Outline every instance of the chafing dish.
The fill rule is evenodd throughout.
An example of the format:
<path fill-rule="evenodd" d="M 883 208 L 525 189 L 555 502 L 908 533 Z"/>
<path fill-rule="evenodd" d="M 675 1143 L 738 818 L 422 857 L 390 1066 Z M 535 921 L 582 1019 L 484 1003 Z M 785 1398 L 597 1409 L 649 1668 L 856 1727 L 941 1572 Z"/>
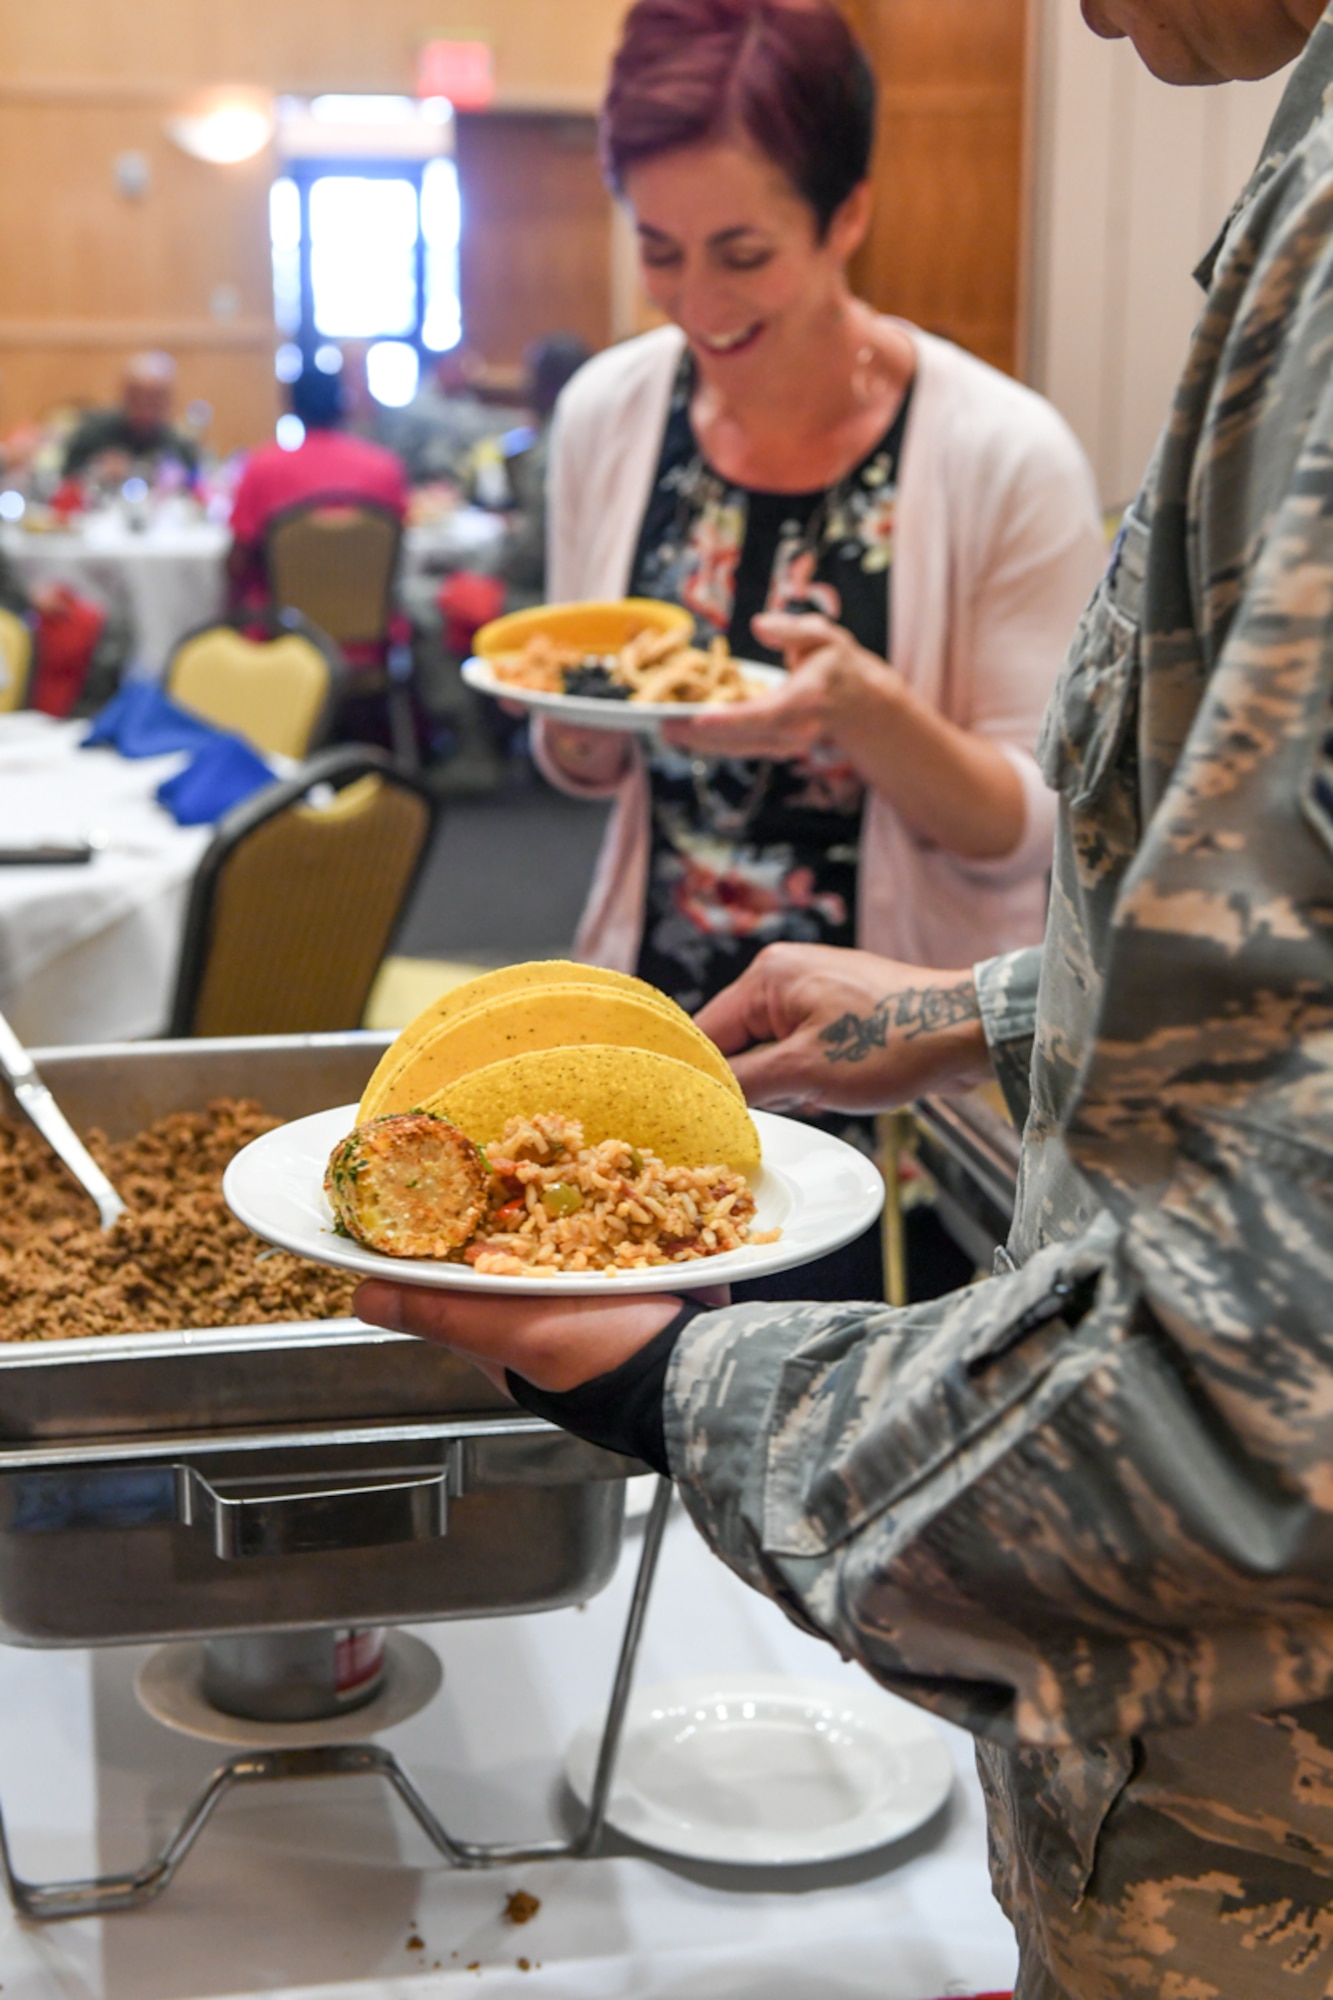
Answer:
<path fill-rule="evenodd" d="M 624 1479 L 643 1467 L 572 1439 L 519 1410 L 445 1350 L 343 1320 L 0 1345 L 0 1643 L 69 1646 L 202 1637 L 215 1651 L 215 1681 L 244 1679 L 253 1658 L 287 1681 L 274 1692 L 289 1699 L 308 1670 L 311 1633 L 359 1636 L 379 1625 L 546 1609 L 586 1600 L 611 1578 L 622 1541 Z M 172 1110 L 201 1109 L 218 1096 L 251 1097 L 284 1118 L 356 1100 L 389 1037 L 351 1034 L 51 1048 L 32 1052 L 73 1124 L 125 1138 Z M 248 1753 L 224 1762 L 159 1853 L 136 1872 L 69 1883 L 35 1885 L 16 1874 L 0 1818 L 0 1875 L 22 1913 L 41 1921 L 137 1907 L 165 1889 L 220 1799 L 236 1785 L 364 1772 L 385 1778 L 449 1862 L 466 1868 L 589 1852 L 598 1841 L 671 1488 L 662 1480 L 648 1520 L 589 1809 L 571 1839 L 521 1844 L 461 1842 L 450 1835 L 388 1751 L 369 1743 Z M 0 1089 L 0 1113 L 18 1108 Z"/>
<path fill-rule="evenodd" d="M 585 1599 L 609 1580 L 619 1549 L 627 1461 L 577 1442 L 519 1411 L 448 1352 L 345 1320 L 0 1345 L 0 1642 L 45 1646 L 137 1641 L 214 1633 L 399 1622 L 547 1608 Z M 356 1098 L 388 1038 L 363 1034 L 125 1045 L 38 1051 L 42 1071 L 76 1127 L 126 1137 L 171 1110 L 203 1108 L 217 1096 L 250 1096 L 285 1118 Z"/>

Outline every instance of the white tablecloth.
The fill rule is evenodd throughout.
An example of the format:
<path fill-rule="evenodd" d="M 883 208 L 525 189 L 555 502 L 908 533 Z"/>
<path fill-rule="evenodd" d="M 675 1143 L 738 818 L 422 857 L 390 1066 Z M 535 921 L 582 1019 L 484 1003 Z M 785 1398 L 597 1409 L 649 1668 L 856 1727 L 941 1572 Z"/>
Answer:
<path fill-rule="evenodd" d="M 440 1862 L 382 1784 L 366 1779 L 264 1787 L 226 1800 L 162 1900 L 140 1912 L 33 1930 L 0 1913 L 0 1983 L 6 2000 L 205 2000 L 205 1996 L 300 1995 L 303 2000 L 544 2000 L 926 2000 L 1011 1986 L 1016 1962 L 1011 1935 L 987 1887 L 980 1794 L 967 1738 L 947 1729 L 958 1776 L 949 1808 L 927 1831 L 875 1856 L 814 1871 L 740 1871 L 661 1861 L 622 1848 L 603 1858 L 458 1874 Z M 554 1827 L 559 1760 L 577 1725 L 604 1700 L 640 1540 L 632 1531 L 616 1582 L 583 1610 L 417 1628 L 444 1659 L 444 1687 L 424 1712 L 384 1736 L 450 1829 L 475 1838 L 523 1838 Z M 139 1711 L 131 1686 L 142 1648 L 71 1654 L 0 1650 L 0 1793 L 19 1874 L 50 1879 L 137 1866 L 164 1836 L 222 1753 L 168 1732 Z M 802 1635 L 711 1558 L 679 1509 L 670 1529 L 645 1636 L 639 1685 L 694 1672 L 771 1671 L 860 1679 L 828 1649 Z M 507 1893 L 521 1886 L 542 1900 L 539 1915 L 521 1930 L 500 1921 Z"/>
<path fill-rule="evenodd" d="M 493 572 L 507 531 L 503 516 L 475 506 L 459 506 L 438 519 L 407 527 L 403 537 L 402 578 L 410 582 L 425 576 L 443 575 L 463 569 L 488 574 Z"/>
<path fill-rule="evenodd" d="M 225 561 L 231 538 L 229 528 L 211 522 L 154 517 L 146 529 L 136 533 L 118 512 L 90 516 L 78 530 L 36 535 L 13 527 L 4 530 L 0 543 L 27 587 L 61 582 L 128 616 L 134 666 L 147 673 L 160 676 L 175 645 L 186 632 L 220 615 L 225 605 Z"/>
<path fill-rule="evenodd" d="M 27 587 L 62 582 L 128 617 L 134 670 L 160 677 L 176 644 L 188 631 L 221 614 L 226 603 L 226 558 L 231 539 L 229 528 L 213 523 L 154 517 L 146 529 L 136 533 L 118 512 L 109 510 L 64 533 L 34 534 L 12 526 L 0 528 L 0 546 Z M 476 507 L 460 507 L 437 520 L 405 529 L 399 582 L 406 587 L 460 569 L 492 571 L 506 532 L 502 517 Z"/>
<path fill-rule="evenodd" d="M 179 827 L 153 797 L 158 786 L 186 762 L 186 754 L 127 761 L 110 749 L 79 750 L 86 723 L 58 723 L 34 712 L 0 717 L 0 846 L 91 837 L 106 844 L 87 865 L 0 866 L 0 1008 L 29 1045 L 137 1038 L 162 1031 L 173 990 L 189 886 L 212 829 Z"/>

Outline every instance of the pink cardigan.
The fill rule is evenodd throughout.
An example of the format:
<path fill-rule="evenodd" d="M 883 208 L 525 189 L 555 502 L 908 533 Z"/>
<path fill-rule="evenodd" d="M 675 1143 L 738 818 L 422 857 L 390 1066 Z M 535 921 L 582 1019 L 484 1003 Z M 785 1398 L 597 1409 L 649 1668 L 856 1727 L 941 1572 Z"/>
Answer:
<path fill-rule="evenodd" d="M 962 967 L 1041 938 L 1056 805 L 1031 756 L 1041 716 L 1077 618 L 1106 559 L 1096 494 L 1088 462 L 1062 419 L 1042 398 L 946 342 L 909 327 L 919 363 L 900 473 L 897 545 L 892 572 L 890 658 L 917 694 L 957 723 L 995 740 L 1011 760 L 1024 788 L 1027 824 L 1017 848 L 997 861 L 963 861 L 915 835 L 883 795 L 868 794 L 863 822 L 857 935 L 860 945 L 892 958 L 938 968 Z M 556 410 L 549 478 L 548 596 L 554 602 L 624 595 L 656 465 L 683 336 L 667 326 L 601 353 L 570 382 Z M 638 750 L 621 783 L 574 949 L 581 960 L 632 970 L 641 936 L 649 850 L 649 786 Z M 564 791 L 593 798 L 612 790 L 576 785 L 544 754 L 541 729 L 535 732 L 536 759 L 551 782 Z"/>

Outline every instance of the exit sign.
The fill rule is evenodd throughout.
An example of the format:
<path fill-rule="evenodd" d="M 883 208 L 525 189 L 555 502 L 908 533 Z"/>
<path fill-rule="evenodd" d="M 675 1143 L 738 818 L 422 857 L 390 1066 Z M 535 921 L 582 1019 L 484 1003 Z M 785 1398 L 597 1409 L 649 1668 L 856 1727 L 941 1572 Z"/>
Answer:
<path fill-rule="evenodd" d="M 487 109 L 493 102 L 495 95 L 493 54 L 489 43 L 479 40 L 436 40 L 422 45 L 418 55 L 416 91 L 419 98 L 447 98 L 458 110 L 471 111 Z"/>

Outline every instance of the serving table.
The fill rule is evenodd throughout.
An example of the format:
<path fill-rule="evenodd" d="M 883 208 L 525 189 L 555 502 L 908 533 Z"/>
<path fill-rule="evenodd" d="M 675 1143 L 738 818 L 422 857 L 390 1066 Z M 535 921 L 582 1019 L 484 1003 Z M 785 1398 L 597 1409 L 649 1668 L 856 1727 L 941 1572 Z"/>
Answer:
<path fill-rule="evenodd" d="M 437 2000 L 472 1994 L 517 2000 L 929 2000 L 1011 1987 L 1016 1959 L 1011 1933 L 988 1891 L 981 1798 L 968 1738 L 946 1727 L 957 1782 L 946 1810 L 916 1836 L 871 1856 L 825 1868 L 729 1870 L 650 1856 L 609 1835 L 599 1858 L 466 1874 L 444 1866 L 384 1787 L 363 1778 L 262 1790 L 228 1799 L 166 1897 L 145 1911 L 31 1930 L 0 1906 L 0 1987 L 8 2000 L 194 2000 L 260 1994 L 297 2000 Z M 521 1822 L 549 1832 L 569 1823 L 558 1768 L 577 1726 L 603 1702 L 639 1555 L 639 1529 L 630 1529 L 615 1580 L 583 1609 L 412 1628 L 442 1659 L 443 1687 L 428 1707 L 381 1738 L 465 1832 L 478 1839 L 505 1837 Z M 176 1821 L 219 1753 L 159 1726 L 139 1709 L 132 1685 L 144 1648 L 62 1653 L 0 1649 L 0 1785 L 18 1864 L 28 1872 L 62 1877 L 128 1867 Z M 676 1504 L 643 1637 L 639 1685 L 696 1673 L 781 1672 L 862 1683 L 865 1678 L 744 1587 L 710 1555 Z M 539 1914 L 520 1929 L 502 1920 L 508 1894 L 520 1888 L 541 1899 Z"/>
<path fill-rule="evenodd" d="M 637 1647 L 637 1688 L 690 1675 L 774 1674 L 868 1684 L 714 1561 L 660 1484 L 647 1519 L 621 1536 L 624 1464 L 510 1407 L 445 1351 L 343 1320 L 216 1332 L 194 1330 L 0 1348 L 0 1767 L 9 1859 L 32 1914 L 68 1920 L 30 1928 L 0 1906 L 0 1990 L 32 2000 L 186 2000 L 264 1992 L 392 2000 L 468 1990 L 523 1991 L 539 1968 L 549 1990 L 575 1995 L 925 2000 L 1008 1985 L 1013 1942 L 987 1891 L 980 1798 L 965 1737 L 945 1731 L 956 1774 L 952 1795 L 929 1822 L 893 1845 L 818 1868 L 717 1867 L 581 1839 L 590 1822 L 561 1790 L 561 1759 L 583 1722 L 615 1707 Z M 410 1627 L 409 1641 L 439 1659 L 420 1707 L 338 1713 L 321 1724 L 346 1752 L 240 1753 L 239 1784 L 206 1790 L 220 1750 L 165 1723 L 160 1670 L 179 1649 L 373 1622 Z M 285 1116 L 354 1094 L 386 1038 L 326 1036 L 39 1052 L 45 1073 L 77 1123 L 129 1131 L 167 1109 L 248 1091 Z M 199 1798 L 217 1800 L 204 1840 L 175 1842 L 181 1869 L 160 1901 L 143 1901 L 172 1874 L 143 1860 L 167 1849 Z M 503 1920 L 507 1895 L 522 1888 L 543 1906 L 521 1930 Z M 232 1721 L 228 1742 L 266 1742 L 265 1725 Z M 644 1593 L 666 1533 L 652 1601 Z"/>

